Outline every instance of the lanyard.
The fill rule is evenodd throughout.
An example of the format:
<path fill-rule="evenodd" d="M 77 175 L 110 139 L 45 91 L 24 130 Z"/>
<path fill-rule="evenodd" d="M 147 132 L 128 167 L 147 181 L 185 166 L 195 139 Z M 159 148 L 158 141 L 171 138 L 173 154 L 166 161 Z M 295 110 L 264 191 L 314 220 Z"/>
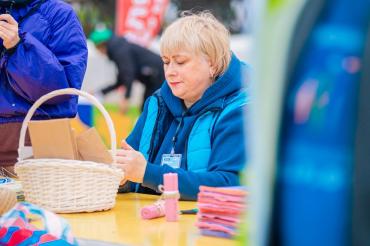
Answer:
<path fill-rule="evenodd" d="M 177 137 L 179 133 L 181 127 L 182 127 L 184 119 L 185 114 L 186 116 L 187 111 L 186 111 L 182 114 L 181 119 L 179 125 L 178 125 L 174 135 L 172 139 L 172 144 L 171 155 L 175 154 L 175 148 L 177 140 Z"/>

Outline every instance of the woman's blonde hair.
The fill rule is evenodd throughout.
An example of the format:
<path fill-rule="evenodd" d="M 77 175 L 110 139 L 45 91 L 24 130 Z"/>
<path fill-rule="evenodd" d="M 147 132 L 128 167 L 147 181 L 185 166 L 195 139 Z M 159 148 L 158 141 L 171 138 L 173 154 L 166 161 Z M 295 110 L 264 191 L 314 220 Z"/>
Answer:
<path fill-rule="evenodd" d="M 185 49 L 192 51 L 198 54 L 202 53 L 208 57 L 215 70 L 213 77 L 215 77 L 225 72 L 229 64 L 231 59 L 230 42 L 229 38 L 230 36 L 229 31 L 209 12 L 206 11 L 198 13 L 183 12 L 181 17 L 167 27 L 161 38 L 160 49 L 162 55 Z"/>

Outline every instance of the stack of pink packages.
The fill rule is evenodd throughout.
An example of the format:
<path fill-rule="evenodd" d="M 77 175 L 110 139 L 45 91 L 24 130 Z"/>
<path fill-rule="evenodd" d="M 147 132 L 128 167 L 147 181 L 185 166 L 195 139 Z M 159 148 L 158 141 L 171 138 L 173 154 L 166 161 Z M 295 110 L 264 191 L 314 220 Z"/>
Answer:
<path fill-rule="evenodd" d="M 199 207 L 197 227 L 200 229 L 202 235 L 228 238 L 232 238 L 237 235 L 237 231 L 242 215 L 246 210 L 246 199 L 247 193 L 246 188 L 241 186 L 235 187 L 213 187 L 201 186 L 198 195 L 198 209 Z"/>

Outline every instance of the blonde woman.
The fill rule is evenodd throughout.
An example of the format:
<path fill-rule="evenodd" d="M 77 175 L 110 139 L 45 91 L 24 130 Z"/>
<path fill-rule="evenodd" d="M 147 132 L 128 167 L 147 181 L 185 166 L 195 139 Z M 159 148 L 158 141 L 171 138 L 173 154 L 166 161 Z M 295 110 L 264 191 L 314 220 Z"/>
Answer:
<path fill-rule="evenodd" d="M 244 166 L 246 157 L 245 152 L 243 125 L 243 108 L 247 101 L 246 96 L 242 89 L 242 71 L 244 66 L 230 50 L 229 39 L 229 32 L 212 14 L 205 12 L 198 14 L 185 15 L 170 25 L 162 35 L 160 49 L 163 62 L 166 81 L 158 91 L 146 101 L 144 110 L 130 136 L 122 144 L 122 149 L 118 151 L 117 160 L 126 175 L 126 180 L 131 181 L 127 184 L 131 191 L 146 193 L 159 193 L 158 186 L 163 183 L 163 173 L 176 172 L 179 178 L 179 190 L 182 199 L 191 200 L 196 200 L 200 185 L 215 186 L 232 186 L 239 185 L 239 175 Z"/>

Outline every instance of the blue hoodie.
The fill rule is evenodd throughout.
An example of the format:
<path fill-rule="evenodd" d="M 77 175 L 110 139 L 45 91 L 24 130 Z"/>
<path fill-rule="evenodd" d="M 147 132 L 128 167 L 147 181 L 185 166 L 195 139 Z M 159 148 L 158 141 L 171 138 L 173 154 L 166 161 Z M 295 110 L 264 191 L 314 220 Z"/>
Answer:
<path fill-rule="evenodd" d="M 56 0 L 46 0 L 38 7 L 41 0 L 33 0 L 25 6 L 13 7 L 10 13 L 19 24 L 19 35 L 21 40 L 15 48 L 7 51 L 1 44 L 0 47 L 0 123 L 17 122 L 22 121 L 30 106 L 43 95 L 54 90 L 65 88 L 75 88 L 80 89 L 87 64 L 87 49 L 85 36 L 75 12 L 69 4 Z M 40 107 L 35 114 L 35 118 L 49 118 L 72 117 L 77 113 L 77 96 L 62 96 L 50 100 Z M 0 7 L 0 14 L 5 13 L 6 8 Z"/>
<path fill-rule="evenodd" d="M 161 122 L 156 122 L 156 128 L 154 145 L 150 154 L 145 172 L 144 179 L 138 192 L 151 192 L 158 191 L 158 185 L 163 184 L 163 174 L 171 172 L 177 173 L 179 178 L 179 189 L 182 199 L 189 200 L 195 200 L 199 191 L 199 185 L 214 186 L 232 186 L 239 185 L 239 173 L 243 168 L 246 161 L 244 128 L 243 117 L 243 108 L 239 107 L 229 112 L 214 127 L 211 142 L 211 152 L 206 171 L 200 172 L 193 172 L 188 170 L 187 161 L 187 141 L 192 127 L 199 116 L 209 111 L 221 111 L 226 107 L 225 102 L 232 97 L 236 97 L 241 93 L 242 87 L 242 68 L 245 66 L 233 55 L 229 66 L 226 72 L 217 79 L 205 92 L 200 100 L 199 100 L 188 109 L 184 107 L 182 100 L 173 95 L 167 83 L 164 83 L 161 88 L 156 94 L 164 101 L 163 106 L 166 117 L 161 117 Z M 147 118 L 149 98 L 145 104 L 144 110 L 137 123 L 133 131 L 127 139 L 127 141 L 135 150 L 139 150 L 142 133 Z M 182 154 L 182 159 L 180 168 L 173 168 L 167 165 L 161 165 L 162 155 L 169 154 L 173 146 L 172 140 L 179 125 L 182 124 L 179 128 L 176 143 L 174 147 L 176 154 Z"/>

